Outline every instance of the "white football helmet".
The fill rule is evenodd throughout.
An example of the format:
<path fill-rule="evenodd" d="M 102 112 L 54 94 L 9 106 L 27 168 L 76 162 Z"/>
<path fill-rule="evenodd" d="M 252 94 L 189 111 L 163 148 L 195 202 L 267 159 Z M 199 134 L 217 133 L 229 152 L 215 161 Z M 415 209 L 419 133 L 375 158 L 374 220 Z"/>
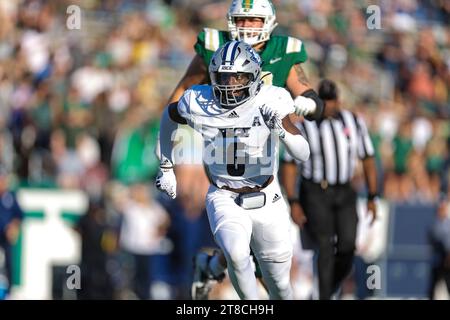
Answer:
<path fill-rule="evenodd" d="M 214 95 L 223 108 L 233 108 L 246 102 L 255 96 L 259 91 L 262 84 L 261 77 L 261 69 L 262 61 L 260 57 L 250 45 L 244 42 L 232 40 L 223 45 L 214 53 L 209 66 L 209 73 Z"/>
<path fill-rule="evenodd" d="M 228 29 L 231 34 L 232 39 L 237 40 L 244 41 L 249 44 L 252 45 L 269 40 L 271 33 L 278 24 L 275 22 L 276 18 L 274 7 L 270 0 L 233 0 L 231 5 L 227 14 L 228 25 Z M 248 17 L 258 17 L 264 19 L 264 24 L 262 28 L 254 28 L 236 27 L 235 19 L 239 17 L 243 18 Z"/>

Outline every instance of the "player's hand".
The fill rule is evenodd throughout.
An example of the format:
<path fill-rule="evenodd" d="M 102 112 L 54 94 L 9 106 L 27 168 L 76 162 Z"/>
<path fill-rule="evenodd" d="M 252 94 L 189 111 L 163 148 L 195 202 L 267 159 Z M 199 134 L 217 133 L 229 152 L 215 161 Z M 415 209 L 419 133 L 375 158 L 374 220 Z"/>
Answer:
<path fill-rule="evenodd" d="M 284 138 L 286 132 L 285 131 L 282 125 L 282 121 L 279 115 L 279 114 L 269 107 L 268 108 L 265 104 L 259 108 L 259 109 L 265 123 L 268 128 L 276 133 L 280 138 Z"/>
<path fill-rule="evenodd" d="M 6 239 L 8 242 L 8 243 L 12 245 L 15 244 L 18 238 L 20 230 L 20 221 L 17 219 L 13 219 L 10 223 L 6 225 L 5 232 Z"/>
<path fill-rule="evenodd" d="M 370 225 L 372 226 L 375 221 L 377 217 L 376 204 L 374 200 L 368 200 L 367 203 L 367 213 L 370 214 L 371 214 L 372 218 Z"/>
<path fill-rule="evenodd" d="M 160 170 L 156 179 L 155 185 L 160 191 L 164 192 L 168 195 L 173 199 L 177 198 L 176 197 L 176 190 L 177 184 L 175 175 L 173 169 L 173 167 L 164 166 L 160 166 Z"/>
<path fill-rule="evenodd" d="M 306 116 L 312 114 L 316 111 L 316 103 L 312 99 L 299 95 L 294 100 L 295 114 L 299 116 Z"/>
<path fill-rule="evenodd" d="M 293 222 L 297 224 L 300 228 L 304 228 L 303 227 L 307 221 L 307 219 L 301 206 L 298 202 L 293 202 L 291 205 L 291 215 Z"/>

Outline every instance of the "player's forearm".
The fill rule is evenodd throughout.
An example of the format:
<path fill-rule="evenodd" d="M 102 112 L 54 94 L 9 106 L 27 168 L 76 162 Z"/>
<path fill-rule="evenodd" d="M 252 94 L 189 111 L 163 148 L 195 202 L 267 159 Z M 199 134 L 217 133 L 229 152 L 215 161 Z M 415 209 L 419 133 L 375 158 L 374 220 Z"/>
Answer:
<path fill-rule="evenodd" d="M 301 65 L 302 64 L 296 64 L 291 69 L 286 82 L 287 87 L 289 90 L 295 103 L 296 109 L 295 114 L 304 116 L 308 120 L 317 120 L 322 119 L 324 107 L 324 101 L 321 100 L 310 84 L 308 79 Z"/>
<path fill-rule="evenodd" d="M 297 197 L 296 187 L 297 171 L 297 165 L 293 162 L 284 162 L 281 167 L 281 172 L 282 184 L 285 190 L 288 199 L 293 199 Z"/>
<path fill-rule="evenodd" d="M 184 92 L 188 87 L 181 82 L 180 82 L 175 89 L 170 97 L 168 102 L 169 104 L 172 103 L 179 101 Z"/>
<path fill-rule="evenodd" d="M 377 193 L 377 178 L 376 169 L 375 158 L 373 157 L 369 157 L 363 160 L 363 167 L 366 181 L 369 194 L 374 195 L 378 194 Z"/>
<path fill-rule="evenodd" d="M 174 163 L 172 153 L 173 155 L 173 143 L 176 130 L 177 130 L 178 124 L 171 119 L 169 113 L 169 108 L 167 108 L 163 111 L 160 123 L 160 134 L 159 138 L 160 150 L 160 158 L 161 164 L 166 164 L 171 165 Z"/>
<path fill-rule="evenodd" d="M 293 134 L 288 131 L 287 130 L 284 136 L 281 140 L 285 146 L 290 155 L 295 159 L 299 161 L 306 161 L 309 159 L 310 151 L 309 145 L 305 138 L 299 134 Z"/>

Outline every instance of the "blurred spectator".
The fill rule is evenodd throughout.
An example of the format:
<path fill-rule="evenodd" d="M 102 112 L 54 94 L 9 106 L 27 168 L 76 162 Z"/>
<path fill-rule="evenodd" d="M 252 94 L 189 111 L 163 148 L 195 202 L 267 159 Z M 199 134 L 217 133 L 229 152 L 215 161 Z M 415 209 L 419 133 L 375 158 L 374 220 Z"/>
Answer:
<path fill-rule="evenodd" d="M 161 252 L 161 242 L 165 235 L 170 222 L 167 212 L 156 202 L 151 197 L 148 186 L 144 184 L 135 184 L 130 187 L 128 198 L 124 200 L 121 210 L 123 217 L 120 233 L 120 248 L 132 257 L 133 270 L 132 281 L 132 288 L 139 299 L 147 299 L 152 298 L 150 294 L 152 281 L 157 270 L 152 269 L 155 265 L 152 260 L 153 257 Z"/>
<path fill-rule="evenodd" d="M 113 176 L 121 182 L 125 184 L 132 183 L 138 180 L 154 178 L 159 167 L 159 163 L 154 153 L 159 127 L 156 121 L 147 121 L 147 116 L 144 109 L 136 107 L 127 111 L 124 119 L 116 135 L 113 148 L 112 159 L 112 168 Z"/>
<path fill-rule="evenodd" d="M 80 101 L 85 103 L 89 103 L 93 101 L 97 95 L 105 91 L 110 88 L 112 84 L 112 80 L 111 75 L 107 70 L 100 68 L 101 63 L 100 56 L 97 60 L 79 69 L 73 73 L 72 78 L 72 84 L 75 90 L 79 93 Z"/>
<path fill-rule="evenodd" d="M 450 294 L 450 200 L 449 188 L 450 176 L 450 138 L 447 140 L 445 160 L 442 165 L 442 170 L 440 174 L 440 191 L 437 209 L 437 214 L 435 222 L 430 231 L 430 240 L 433 247 L 433 260 L 430 283 L 429 299 L 434 299 L 436 286 L 440 280 L 444 280 L 446 284 L 448 294 Z"/>
<path fill-rule="evenodd" d="M 413 145 L 411 135 L 411 126 L 409 122 L 406 121 L 401 124 L 398 132 L 393 139 L 392 143 L 393 153 L 392 152 L 393 160 L 393 171 L 386 181 L 385 192 L 386 196 L 395 200 L 401 201 L 405 201 L 411 196 L 413 188 L 412 180 L 409 169 L 411 158 L 411 154 L 413 150 Z"/>
<path fill-rule="evenodd" d="M 66 137 L 63 130 L 57 130 L 52 133 L 50 144 L 51 152 L 53 161 L 56 163 L 57 169 L 57 181 L 59 186 L 63 188 L 79 188 L 81 184 L 81 178 L 85 170 L 82 162 L 78 155 L 74 150 L 67 147 Z"/>
<path fill-rule="evenodd" d="M 109 178 L 106 166 L 100 162 L 100 147 L 97 141 L 87 134 L 84 134 L 79 136 L 77 140 L 76 153 L 81 162 L 84 169 L 83 175 L 81 177 L 81 181 L 80 185 L 82 189 L 86 191 L 90 198 L 100 201 L 102 200 L 102 194 L 104 186 Z"/>
<path fill-rule="evenodd" d="M 440 280 L 444 280 L 446 284 L 448 293 L 450 294 L 450 219 L 448 207 L 449 207 L 448 201 L 447 201 L 440 204 L 438 210 L 436 220 L 431 230 L 430 234 L 431 242 L 433 246 L 434 257 L 433 258 L 433 264 L 431 274 L 429 298 L 434 300 L 435 296 L 435 289 L 437 284 Z"/>
<path fill-rule="evenodd" d="M 9 172 L 13 171 L 14 154 L 13 149 L 13 144 L 12 137 L 9 131 L 1 128 L 0 133 L 0 162 L 5 169 Z"/>
<path fill-rule="evenodd" d="M 108 223 L 104 205 L 100 202 L 93 202 L 91 201 L 86 215 L 81 217 L 75 229 L 80 233 L 81 239 L 81 280 L 82 286 L 78 293 L 78 299 L 86 300 L 99 299 L 114 299 L 114 287 L 108 266 L 110 263 L 112 253 L 117 249 L 117 234 Z"/>
<path fill-rule="evenodd" d="M 428 143 L 425 152 L 426 170 L 430 180 L 430 191 L 434 196 L 432 200 L 437 201 L 439 196 L 440 190 L 441 179 L 445 179 L 441 176 L 443 172 L 445 178 L 445 167 L 444 167 L 446 159 L 446 140 L 441 136 L 437 135 L 432 137 Z"/>
<path fill-rule="evenodd" d="M 7 293 L 11 287 L 12 279 L 13 262 L 12 257 L 12 246 L 16 243 L 19 233 L 20 227 L 23 217 L 23 213 L 17 201 L 16 196 L 9 188 L 9 177 L 8 173 L 3 166 L 0 165 L 0 248 L 4 254 L 4 262 L 6 274 L 7 288 Z"/>
<path fill-rule="evenodd" d="M 67 147 L 71 148 L 75 147 L 76 136 L 81 132 L 88 131 L 93 121 L 92 117 L 93 117 L 91 110 L 90 111 L 91 106 L 89 103 L 82 100 L 80 93 L 77 89 L 71 87 L 64 102 L 61 125 L 64 129 Z"/>

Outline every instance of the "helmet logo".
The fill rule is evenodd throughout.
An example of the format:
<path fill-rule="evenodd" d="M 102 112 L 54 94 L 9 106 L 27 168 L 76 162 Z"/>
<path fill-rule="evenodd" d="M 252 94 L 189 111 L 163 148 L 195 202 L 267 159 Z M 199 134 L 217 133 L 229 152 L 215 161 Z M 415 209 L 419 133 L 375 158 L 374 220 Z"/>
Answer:
<path fill-rule="evenodd" d="M 219 71 L 232 71 L 234 67 L 233 66 L 229 66 L 223 65 L 221 67 L 220 65 Z"/>
<path fill-rule="evenodd" d="M 254 62 L 260 65 L 261 65 L 261 61 L 260 57 L 256 55 L 254 50 L 253 50 L 251 46 L 246 46 L 246 51 L 249 52 L 250 56 L 250 59 Z"/>
<path fill-rule="evenodd" d="M 245 12 L 249 12 L 253 7 L 253 0 L 242 0 L 242 7 L 244 11 Z"/>

